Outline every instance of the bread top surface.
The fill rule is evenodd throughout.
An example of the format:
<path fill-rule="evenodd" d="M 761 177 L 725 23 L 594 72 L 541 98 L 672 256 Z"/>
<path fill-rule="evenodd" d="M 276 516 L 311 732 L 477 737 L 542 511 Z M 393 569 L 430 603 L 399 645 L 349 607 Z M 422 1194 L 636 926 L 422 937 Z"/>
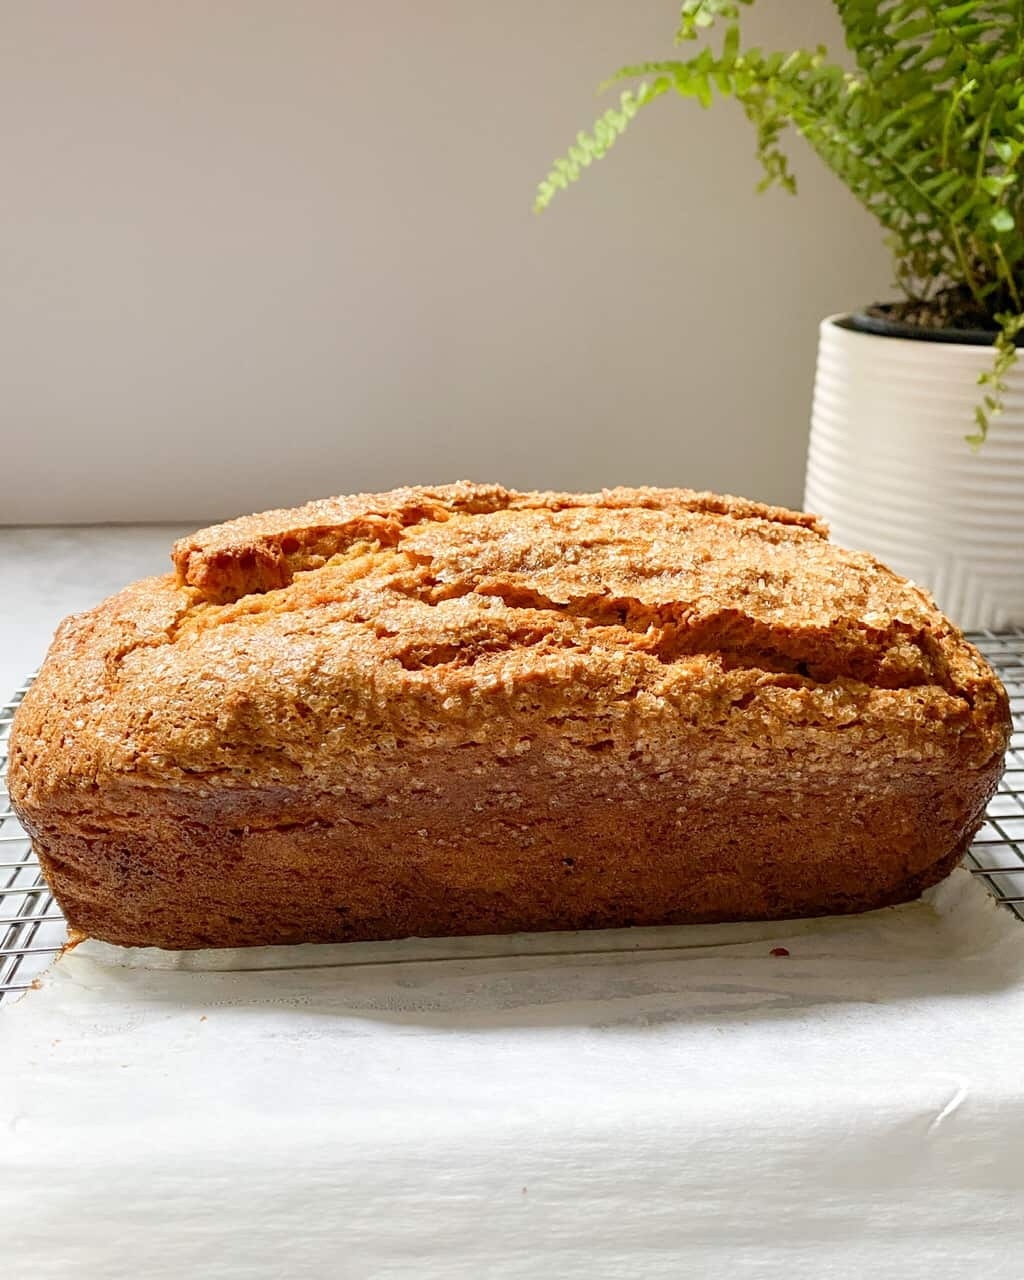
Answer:
<path fill-rule="evenodd" d="M 924 593 L 867 555 L 836 548 L 814 516 L 684 489 L 612 489 L 599 494 L 519 493 L 490 485 L 461 484 L 331 499 L 227 522 L 178 541 L 173 550 L 174 575 L 144 580 L 63 625 L 15 727 L 11 783 L 26 795 L 62 785 L 88 786 L 120 775 L 173 786 L 288 784 L 411 753 L 489 739 L 498 755 L 519 751 L 546 727 L 563 734 L 571 723 L 583 746 L 592 721 L 598 742 L 644 740 L 670 755 L 687 736 L 716 726 L 738 747 L 800 745 L 842 727 L 851 754 L 954 761 L 961 767 L 983 767 L 1005 748 L 1008 718 L 1005 695 L 988 666 Z"/>

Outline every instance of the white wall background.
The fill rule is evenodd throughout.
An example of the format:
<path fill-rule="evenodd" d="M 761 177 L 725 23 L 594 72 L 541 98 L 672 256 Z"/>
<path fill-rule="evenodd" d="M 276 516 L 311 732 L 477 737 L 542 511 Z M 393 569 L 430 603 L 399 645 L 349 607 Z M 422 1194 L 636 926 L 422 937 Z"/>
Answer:
<path fill-rule="evenodd" d="M 888 258 L 873 223 L 797 143 L 801 197 L 756 196 L 752 135 L 738 108 L 663 99 L 587 180 L 538 219 L 530 211 L 534 182 L 598 105 L 593 87 L 622 60 L 671 54 L 675 0 L 434 0 L 216 0 L 0 0 L 0 466 L 5 477 L 0 522 L 203 520 L 328 493 L 471 476 L 520 486 L 591 487 L 617 483 L 692 484 L 796 503 L 800 494 L 818 317 L 889 294 Z M 762 0 L 745 18 L 751 43 L 841 42 L 830 6 L 799 0 Z"/>

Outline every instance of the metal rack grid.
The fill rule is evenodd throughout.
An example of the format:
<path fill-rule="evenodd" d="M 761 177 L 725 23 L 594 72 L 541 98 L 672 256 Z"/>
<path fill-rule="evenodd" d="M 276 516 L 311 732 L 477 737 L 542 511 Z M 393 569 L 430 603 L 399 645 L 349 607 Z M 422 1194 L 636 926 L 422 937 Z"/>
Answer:
<path fill-rule="evenodd" d="M 44 880 L 27 836 L 12 811 L 6 786 L 7 742 L 14 713 L 29 685 L 30 680 L 0 708 L 0 998 L 26 989 L 60 949 L 66 938 L 65 924 Z"/>
<path fill-rule="evenodd" d="M 65 942 L 65 924 L 43 878 L 28 839 L 12 811 L 5 785 L 7 762 L 7 739 L 15 710 L 27 690 L 29 681 L 0 710 L 0 997 L 28 989 Z M 995 897 L 1024 922 L 1024 627 L 1010 631 L 972 633 L 970 637 L 1002 678 L 1010 697 L 1014 725 L 1004 778 L 988 809 L 986 819 L 963 864 L 985 883 Z"/>
<path fill-rule="evenodd" d="M 996 898 L 1024 921 L 1024 628 L 1016 628 L 1010 631 L 971 633 L 968 637 L 986 657 L 1003 682 L 1009 696 L 1013 727 L 1006 759 L 1006 769 L 997 791 L 987 809 L 986 820 L 971 846 L 964 865 L 983 880 Z"/>

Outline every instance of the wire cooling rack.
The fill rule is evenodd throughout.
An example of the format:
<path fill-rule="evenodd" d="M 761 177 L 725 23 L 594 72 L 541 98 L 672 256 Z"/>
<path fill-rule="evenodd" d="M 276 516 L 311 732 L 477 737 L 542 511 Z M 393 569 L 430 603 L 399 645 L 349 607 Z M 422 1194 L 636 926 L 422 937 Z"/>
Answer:
<path fill-rule="evenodd" d="M 12 811 L 5 785 L 7 762 L 7 740 L 15 711 L 27 689 L 27 683 L 0 710 L 0 997 L 27 989 L 61 948 L 66 938 L 65 924 L 43 878 L 28 839 Z M 1000 676 L 1009 692 L 1014 727 L 1003 780 L 988 809 L 986 818 L 963 864 L 985 883 L 995 897 L 1024 922 L 1024 627 L 1007 632 L 982 632 L 969 635 Z"/>
<path fill-rule="evenodd" d="M 1024 921 L 1024 627 L 1010 631 L 970 633 L 968 637 L 986 657 L 1005 685 L 1010 701 L 1013 728 L 1006 759 L 1006 769 L 997 792 L 988 806 L 985 823 L 979 831 L 963 864 L 983 880 L 997 899 Z"/>
<path fill-rule="evenodd" d="M 7 741 L 15 710 L 28 688 L 27 684 L 15 692 L 10 701 L 0 707 L 0 998 L 28 987 L 66 940 L 66 926 L 43 878 L 29 841 L 12 810 L 6 786 L 7 760 Z"/>

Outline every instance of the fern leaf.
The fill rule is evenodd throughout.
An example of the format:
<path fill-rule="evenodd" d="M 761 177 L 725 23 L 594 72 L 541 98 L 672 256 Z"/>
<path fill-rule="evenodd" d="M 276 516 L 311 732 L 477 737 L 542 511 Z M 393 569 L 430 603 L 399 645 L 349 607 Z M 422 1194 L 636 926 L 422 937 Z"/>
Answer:
<path fill-rule="evenodd" d="M 1000 327 L 994 344 L 995 356 L 992 367 L 978 376 L 978 386 L 990 388 L 975 411 L 976 431 L 964 438 L 975 450 L 984 443 L 991 425 L 992 419 L 1002 412 L 1004 407 L 1003 397 L 1008 389 L 1007 376 L 1018 360 L 1017 337 L 1024 329 L 1024 313 L 1002 313 L 995 318 Z"/>
<path fill-rule="evenodd" d="M 754 0 L 682 0 L 675 39 L 677 43 L 695 39 L 712 25 L 719 18 L 735 21 L 739 16 L 740 4 L 750 5 Z"/>
<path fill-rule="evenodd" d="M 643 82 L 634 90 L 625 90 L 621 93 L 618 107 L 611 108 L 602 114 L 595 123 L 590 134 L 581 131 L 565 156 L 556 160 L 547 176 L 538 186 L 533 209 L 538 212 L 546 208 L 559 190 L 564 190 L 579 179 L 583 170 L 606 153 L 624 132 L 641 108 L 668 91 L 672 82 L 665 76 L 651 82 Z"/>

